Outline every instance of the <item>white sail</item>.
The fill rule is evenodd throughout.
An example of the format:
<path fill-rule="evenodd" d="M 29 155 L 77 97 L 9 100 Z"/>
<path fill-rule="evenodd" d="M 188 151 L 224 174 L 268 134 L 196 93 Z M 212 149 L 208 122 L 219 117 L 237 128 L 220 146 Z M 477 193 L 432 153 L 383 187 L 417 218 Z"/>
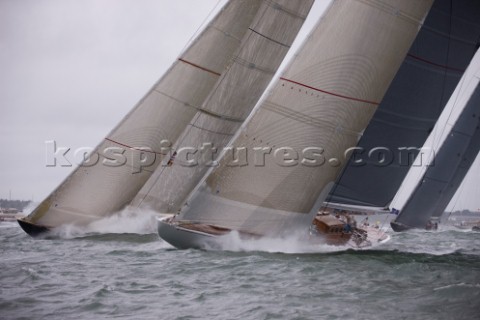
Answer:
<path fill-rule="evenodd" d="M 237 167 L 229 153 L 223 158 L 219 166 L 192 195 L 176 220 L 193 221 L 258 234 L 278 233 L 298 225 L 305 227 L 310 225 L 321 203 L 325 198 L 346 160 L 344 154 L 347 149 L 356 145 L 358 140 L 407 53 L 432 3 L 430 0 L 418 1 L 339 0 L 333 2 L 275 86 L 270 96 L 265 100 L 233 143 L 236 148 L 245 147 L 248 153 L 248 165 Z"/>
<path fill-rule="evenodd" d="M 163 164 L 154 173 L 133 201 L 132 206 L 148 207 L 159 212 L 174 212 L 178 211 L 183 201 L 203 176 L 210 166 L 233 136 L 250 112 L 266 88 L 289 49 L 313 4 L 313 0 L 278 0 L 274 1 L 264 1 L 258 12 L 229 68 L 221 77 L 208 97 L 184 131 L 174 148 L 176 155 L 175 160 L 166 159 Z M 186 160 L 186 148 L 192 148 L 195 153 L 191 155 L 197 164 L 187 165 Z M 214 154 L 212 147 L 216 150 Z"/>
<path fill-rule="evenodd" d="M 176 141 L 184 129 L 193 118 L 221 75 L 232 63 L 232 56 L 238 49 L 242 40 L 255 16 L 262 0 L 230 0 L 164 75 L 120 123 L 98 146 L 91 157 L 79 167 L 27 217 L 19 223 L 23 226 L 32 226 L 53 227 L 68 223 L 85 223 L 116 212 L 131 201 L 145 183 L 167 152 L 165 148 Z"/>

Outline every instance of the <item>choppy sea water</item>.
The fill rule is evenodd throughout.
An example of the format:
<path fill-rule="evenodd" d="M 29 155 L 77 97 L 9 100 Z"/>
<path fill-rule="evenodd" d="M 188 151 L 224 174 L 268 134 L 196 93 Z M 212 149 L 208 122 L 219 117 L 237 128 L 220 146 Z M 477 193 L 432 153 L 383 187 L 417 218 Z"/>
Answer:
<path fill-rule="evenodd" d="M 66 230 L 61 239 L 41 240 L 30 239 L 15 223 L 0 223 L 0 319 L 103 319 L 108 318 L 133 319 L 480 319 L 480 233 L 450 229 L 437 232 L 414 231 L 400 234 L 391 233 L 391 240 L 372 249 L 362 250 L 324 246 L 315 249 L 303 247 L 291 239 L 275 239 L 246 243 L 235 243 L 235 238 L 221 251 L 177 250 L 162 241 L 147 228 L 139 233 L 126 233 L 112 220 L 95 230 L 79 231 Z M 133 222 L 122 221 L 131 227 Z"/>

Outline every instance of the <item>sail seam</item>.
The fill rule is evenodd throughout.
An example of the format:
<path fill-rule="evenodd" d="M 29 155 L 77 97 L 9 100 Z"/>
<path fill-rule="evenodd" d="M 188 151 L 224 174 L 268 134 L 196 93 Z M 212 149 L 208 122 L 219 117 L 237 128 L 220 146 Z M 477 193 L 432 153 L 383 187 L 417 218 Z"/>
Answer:
<path fill-rule="evenodd" d="M 348 96 L 324 90 L 307 85 L 299 82 L 282 77 L 280 79 L 297 85 L 302 86 L 309 89 L 320 92 L 337 97 L 344 99 L 360 102 L 361 102 L 374 105 L 379 105 L 379 102 L 372 101 Z"/>
<path fill-rule="evenodd" d="M 315 119 L 299 112 L 294 111 L 288 108 L 281 106 L 277 104 L 273 104 L 272 106 L 265 104 L 264 106 L 265 110 L 269 110 L 278 114 L 282 115 L 287 118 L 300 122 L 317 127 L 326 127 L 335 128 L 331 124 L 326 121 L 318 120 L 320 119 Z"/>
<path fill-rule="evenodd" d="M 105 140 L 106 140 L 124 147 L 128 148 L 132 150 L 140 151 L 148 153 L 156 154 L 161 155 L 163 156 L 164 154 L 162 153 L 150 150 L 137 147 L 133 147 L 119 142 L 109 138 L 105 138 Z"/>
<path fill-rule="evenodd" d="M 268 0 L 266 1 L 265 1 L 267 5 L 273 8 L 281 11 L 295 18 L 298 18 L 304 20 L 306 19 L 306 16 L 304 15 L 299 14 L 299 13 L 292 10 L 290 10 L 276 2 L 272 0 Z"/>
<path fill-rule="evenodd" d="M 390 121 L 377 118 L 376 119 L 372 119 L 371 121 L 373 124 L 373 122 L 385 124 L 389 126 L 393 126 L 393 127 L 406 129 L 418 131 L 423 132 L 427 132 L 428 130 L 428 128 L 423 127 L 425 126 L 420 126 L 420 125 L 416 127 L 414 126 L 401 124 L 399 123 L 399 119 L 391 120 Z"/>
<path fill-rule="evenodd" d="M 450 70 L 462 73 L 466 70 L 464 70 L 460 69 L 437 63 L 434 62 L 409 53 L 407 56 L 415 60 L 417 60 L 425 63 L 431 65 L 448 70 Z"/>
<path fill-rule="evenodd" d="M 402 19 L 408 22 L 412 23 L 416 25 L 422 25 L 423 20 L 419 20 L 419 19 L 408 14 L 404 11 L 399 9 L 396 7 L 379 0 L 357 0 L 360 2 L 370 6 L 391 15 Z"/>
<path fill-rule="evenodd" d="M 425 176 L 420 184 L 420 185 L 425 183 L 428 180 L 438 182 L 444 184 L 448 184 L 449 182 L 449 180 L 444 180 L 431 177 L 427 177 Z"/>
<path fill-rule="evenodd" d="M 225 35 L 227 37 L 229 37 L 238 41 L 239 42 L 241 42 L 241 38 L 240 40 L 239 38 L 234 36 L 233 34 L 226 32 L 223 30 L 214 26 L 210 26 L 210 28 L 216 30 L 221 33 Z"/>
<path fill-rule="evenodd" d="M 268 40 L 285 47 L 288 48 L 290 48 L 290 45 L 285 44 L 272 38 L 265 35 L 251 28 L 248 28 L 249 30 L 258 35 Z"/>
<path fill-rule="evenodd" d="M 292 120 L 306 124 L 311 126 L 320 128 L 324 128 L 328 127 L 332 130 L 340 131 L 346 134 L 351 135 L 358 136 L 359 133 L 348 129 L 330 124 L 329 122 L 321 119 L 315 118 L 297 111 L 294 111 L 288 108 L 275 103 L 269 102 L 271 105 L 265 103 L 264 106 L 265 110 L 270 110 L 268 111 L 274 112 Z"/>
<path fill-rule="evenodd" d="M 376 111 L 379 114 L 383 114 L 393 116 L 404 119 L 410 120 L 412 121 L 426 123 L 430 125 L 431 123 L 435 123 L 437 119 L 433 118 L 427 118 L 411 116 L 400 114 L 400 113 L 389 110 L 384 110 L 380 108 Z M 376 119 L 372 119 L 372 121 L 374 120 Z"/>
<path fill-rule="evenodd" d="M 461 38 L 457 35 L 451 35 L 447 33 L 443 32 L 440 31 L 429 26 L 422 26 L 423 29 L 427 30 L 432 33 L 442 37 L 448 40 L 456 41 L 457 42 L 471 46 L 475 46 L 476 42 L 467 39 Z M 474 25 L 472 25 L 473 28 L 477 27 Z M 464 21 L 467 23 L 469 22 Z"/>
<path fill-rule="evenodd" d="M 226 115 L 215 113 L 209 110 L 202 108 L 197 108 L 197 110 L 203 113 L 212 117 L 233 122 L 243 123 L 242 122 L 246 119 L 231 117 Z"/>
<path fill-rule="evenodd" d="M 256 64 L 240 58 L 238 57 L 237 57 L 233 60 L 236 62 L 240 65 L 250 69 L 255 69 L 263 72 L 269 74 L 274 75 L 276 72 L 273 70 L 269 69 L 256 65 Z"/>
<path fill-rule="evenodd" d="M 469 134 L 462 131 L 457 130 L 459 129 L 452 128 L 450 132 L 450 135 L 456 134 L 462 136 L 466 138 L 471 138 L 475 135 L 473 134 Z"/>
<path fill-rule="evenodd" d="M 191 124 L 189 125 L 200 130 L 206 131 L 212 133 L 222 135 L 231 136 L 234 134 L 221 132 L 211 130 L 194 125 L 196 124 Z"/>
<path fill-rule="evenodd" d="M 181 58 L 178 59 L 178 60 L 192 66 L 204 71 L 208 72 L 215 75 L 220 76 L 221 74 L 219 73 L 204 67 L 198 65 L 194 63 L 188 61 Z"/>
<path fill-rule="evenodd" d="M 240 118 L 230 117 L 230 116 L 217 113 L 214 112 L 203 108 L 192 105 L 190 103 L 182 101 L 171 96 L 165 93 L 158 90 L 155 90 L 156 92 L 165 96 L 179 103 L 184 105 L 184 106 L 192 108 L 198 111 L 219 119 L 225 120 L 233 122 L 242 122 L 246 119 Z"/>

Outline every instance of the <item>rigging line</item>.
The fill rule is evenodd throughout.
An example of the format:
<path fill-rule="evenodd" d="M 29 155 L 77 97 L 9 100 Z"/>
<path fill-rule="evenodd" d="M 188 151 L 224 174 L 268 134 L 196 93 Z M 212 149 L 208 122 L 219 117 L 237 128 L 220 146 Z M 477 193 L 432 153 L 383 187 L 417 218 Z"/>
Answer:
<path fill-rule="evenodd" d="M 193 39 L 197 36 L 199 32 L 209 19 L 215 10 L 216 10 L 219 5 L 223 0 L 218 0 L 214 7 L 212 8 L 205 18 L 201 23 L 197 29 L 192 35 L 187 42 L 184 47 L 181 51 L 181 56 L 193 41 Z"/>
<path fill-rule="evenodd" d="M 155 151 L 151 150 L 144 149 L 140 147 L 133 147 L 119 142 L 109 138 L 104 138 L 104 140 L 106 140 L 118 145 L 125 147 L 132 150 L 138 151 L 155 154 L 161 155 L 165 155 L 160 152 Z"/>
<path fill-rule="evenodd" d="M 465 179 L 461 184 L 460 190 L 456 193 L 456 198 L 453 202 L 453 204 L 450 211 L 447 219 L 449 218 L 455 208 L 457 208 L 457 205 L 461 196 L 464 191 L 466 183 L 465 184 Z M 451 200 L 450 203 L 452 202 Z M 441 217 L 443 214 L 440 216 Z"/>
<path fill-rule="evenodd" d="M 205 109 L 200 107 L 198 107 L 189 103 L 178 99 L 161 91 L 155 89 L 155 93 L 156 92 L 172 100 L 181 104 L 182 106 L 192 108 L 198 112 L 200 112 L 212 117 L 228 121 L 235 122 L 242 122 L 246 119 L 233 117 L 227 115 L 216 113 L 210 110 Z"/>

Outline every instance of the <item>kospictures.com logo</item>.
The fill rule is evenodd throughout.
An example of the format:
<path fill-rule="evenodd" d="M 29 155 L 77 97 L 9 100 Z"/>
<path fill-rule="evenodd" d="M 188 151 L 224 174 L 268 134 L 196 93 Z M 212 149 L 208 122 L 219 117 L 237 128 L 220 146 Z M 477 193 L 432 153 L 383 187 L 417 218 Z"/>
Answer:
<path fill-rule="evenodd" d="M 100 164 L 108 167 L 131 166 L 134 173 L 140 172 L 144 168 L 148 168 L 160 161 L 162 166 L 178 165 L 186 167 L 202 166 L 213 167 L 220 165 L 218 160 L 223 154 L 227 162 L 226 166 L 237 167 L 252 165 L 256 167 L 261 167 L 272 164 L 284 167 L 298 166 L 315 167 L 326 165 L 337 167 L 341 166 L 350 161 L 350 165 L 358 167 L 368 165 L 383 167 L 392 165 L 399 166 L 410 166 L 414 164 L 414 160 L 418 158 L 415 165 L 420 166 L 426 161 L 427 157 L 434 159 L 433 150 L 425 148 L 409 147 L 402 147 L 394 150 L 384 147 L 376 147 L 368 150 L 361 147 L 353 147 L 349 148 L 339 156 L 327 156 L 328 152 L 323 148 L 318 146 L 306 147 L 298 149 L 289 146 L 275 147 L 266 146 L 249 148 L 245 147 L 227 147 L 217 148 L 210 142 L 206 142 L 198 147 L 186 147 L 174 148 L 169 140 L 162 140 L 158 152 L 148 147 L 133 147 L 121 145 L 95 148 L 85 147 L 74 149 L 67 147 L 59 147 L 54 139 L 45 142 L 46 150 L 46 167 L 70 167 L 74 165 L 89 167 Z"/>

